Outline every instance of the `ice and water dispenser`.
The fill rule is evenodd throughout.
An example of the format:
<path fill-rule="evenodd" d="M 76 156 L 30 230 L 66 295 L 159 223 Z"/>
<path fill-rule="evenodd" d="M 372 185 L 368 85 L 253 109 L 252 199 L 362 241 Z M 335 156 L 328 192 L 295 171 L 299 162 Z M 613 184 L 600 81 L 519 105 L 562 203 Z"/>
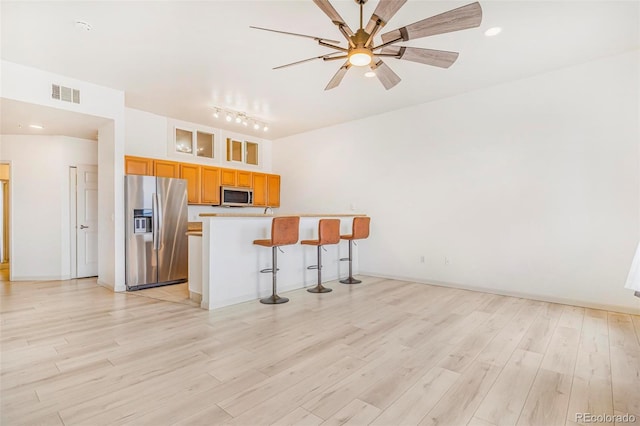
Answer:
<path fill-rule="evenodd" d="M 134 209 L 134 233 L 151 233 L 152 231 L 153 220 L 152 217 L 152 209 Z"/>

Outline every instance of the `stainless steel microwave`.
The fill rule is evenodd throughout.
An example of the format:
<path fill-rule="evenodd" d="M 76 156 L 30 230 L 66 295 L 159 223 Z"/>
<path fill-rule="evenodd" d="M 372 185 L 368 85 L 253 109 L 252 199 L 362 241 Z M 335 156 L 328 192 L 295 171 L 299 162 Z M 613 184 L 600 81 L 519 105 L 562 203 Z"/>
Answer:
<path fill-rule="evenodd" d="M 253 206 L 253 190 L 249 188 L 230 187 L 226 187 L 222 186 L 221 189 L 221 206 L 236 207 Z"/>

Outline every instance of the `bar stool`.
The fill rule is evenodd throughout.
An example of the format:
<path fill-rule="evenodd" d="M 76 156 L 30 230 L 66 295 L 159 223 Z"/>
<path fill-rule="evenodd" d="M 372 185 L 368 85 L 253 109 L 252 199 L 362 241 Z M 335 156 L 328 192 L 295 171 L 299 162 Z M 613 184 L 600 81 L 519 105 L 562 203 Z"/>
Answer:
<path fill-rule="evenodd" d="M 290 217 L 276 217 L 272 220 L 271 239 L 254 240 L 253 244 L 272 248 L 272 268 L 262 269 L 260 273 L 272 273 L 272 295 L 266 298 L 260 299 L 260 302 L 264 304 L 279 304 L 289 302 L 288 298 L 278 296 L 276 292 L 277 282 L 277 250 L 281 246 L 297 244 L 299 236 L 299 224 L 300 218 L 295 215 Z"/>
<path fill-rule="evenodd" d="M 300 244 L 307 245 L 312 245 L 317 246 L 317 265 L 310 266 L 306 269 L 318 269 L 318 278 L 316 287 L 307 290 L 308 292 L 315 293 L 324 293 L 331 292 L 333 289 L 322 286 L 321 275 L 322 266 L 321 251 L 323 245 L 334 244 L 338 244 L 340 240 L 340 219 L 320 219 L 318 227 L 318 240 L 302 240 Z"/>
<path fill-rule="evenodd" d="M 355 244 L 355 240 L 368 238 L 370 226 L 370 217 L 354 217 L 352 227 L 352 233 L 348 235 L 341 235 L 340 238 L 349 242 L 349 254 L 348 258 L 342 258 L 341 261 L 349 261 L 349 277 L 340 281 L 342 284 L 357 284 L 363 282 L 352 277 L 352 244 Z"/>

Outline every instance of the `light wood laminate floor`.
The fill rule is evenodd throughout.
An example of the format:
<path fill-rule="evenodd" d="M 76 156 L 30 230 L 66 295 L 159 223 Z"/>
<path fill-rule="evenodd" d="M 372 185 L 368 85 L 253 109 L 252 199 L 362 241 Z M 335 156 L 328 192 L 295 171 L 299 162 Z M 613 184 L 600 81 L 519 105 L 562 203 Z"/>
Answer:
<path fill-rule="evenodd" d="M 137 296 L 146 297 L 175 303 L 179 303 L 188 305 L 199 308 L 201 304 L 191 299 L 190 299 L 188 283 L 177 284 L 157 287 L 140 290 L 130 292 L 129 294 Z"/>
<path fill-rule="evenodd" d="M 112 292 L 97 285 L 95 279 L 40 282 L 1 283 L 1 425 L 121 425 L 301 424 L 444 425 L 574 425 L 577 412 L 595 415 L 633 414 L 640 424 L 640 317 L 624 314 L 412 283 L 364 277 L 364 284 L 349 286 L 331 282 L 332 294 L 312 294 L 300 289 L 286 294 L 292 302 L 276 306 L 250 302 L 210 312 L 182 304 Z"/>

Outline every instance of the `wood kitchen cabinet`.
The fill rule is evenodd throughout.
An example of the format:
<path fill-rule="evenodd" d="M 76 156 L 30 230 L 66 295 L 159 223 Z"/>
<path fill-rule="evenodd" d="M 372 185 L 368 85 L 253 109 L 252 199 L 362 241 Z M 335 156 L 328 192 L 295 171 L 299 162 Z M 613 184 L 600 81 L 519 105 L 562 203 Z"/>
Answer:
<path fill-rule="evenodd" d="M 132 156 L 125 156 L 125 175 L 143 175 L 154 176 L 154 160 L 149 158 L 136 157 Z"/>
<path fill-rule="evenodd" d="M 200 204 L 215 205 L 220 205 L 221 169 L 212 167 L 202 166 L 201 169 L 201 195 Z"/>
<path fill-rule="evenodd" d="M 262 173 L 253 173 L 252 179 L 253 197 L 253 206 L 267 206 L 267 175 Z"/>
<path fill-rule="evenodd" d="M 253 203 L 254 206 L 259 206 L 280 207 L 280 175 L 275 175 L 260 173 L 253 173 L 253 194 L 254 198 Z"/>
<path fill-rule="evenodd" d="M 154 172 L 155 176 L 159 177 L 174 178 L 180 178 L 180 163 L 171 161 L 161 160 L 154 160 Z"/>
<path fill-rule="evenodd" d="M 269 174 L 267 177 L 267 205 L 271 207 L 280 207 L 280 182 L 281 178 L 279 175 L 275 175 Z"/>
<path fill-rule="evenodd" d="M 188 204 L 195 205 L 220 205 L 220 186 L 253 188 L 254 193 L 254 206 L 280 207 L 280 176 L 266 173 L 255 173 L 250 171 L 207 166 L 166 160 L 131 156 L 125 156 L 125 174 L 132 175 L 143 175 L 185 179 L 187 183 Z"/>
<path fill-rule="evenodd" d="M 251 188 L 252 184 L 252 172 L 248 171 L 239 170 L 233 169 L 221 169 L 221 186 L 242 187 Z"/>
<path fill-rule="evenodd" d="M 252 186 L 252 172 L 247 171 L 237 170 L 237 173 L 236 186 L 241 187 L 251 188 Z"/>
<path fill-rule="evenodd" d="M 187 181 L 188 204 L 201 204 L 201 166 L 187 163 L 182 163 L 180 166 L 180 178 Z"/>
<path fill-rule="evenodd" d="M 236 186 L 237 178 L 237 170 L 233 169 L 220 169 L 220 182 L 221 186 Z"/>

